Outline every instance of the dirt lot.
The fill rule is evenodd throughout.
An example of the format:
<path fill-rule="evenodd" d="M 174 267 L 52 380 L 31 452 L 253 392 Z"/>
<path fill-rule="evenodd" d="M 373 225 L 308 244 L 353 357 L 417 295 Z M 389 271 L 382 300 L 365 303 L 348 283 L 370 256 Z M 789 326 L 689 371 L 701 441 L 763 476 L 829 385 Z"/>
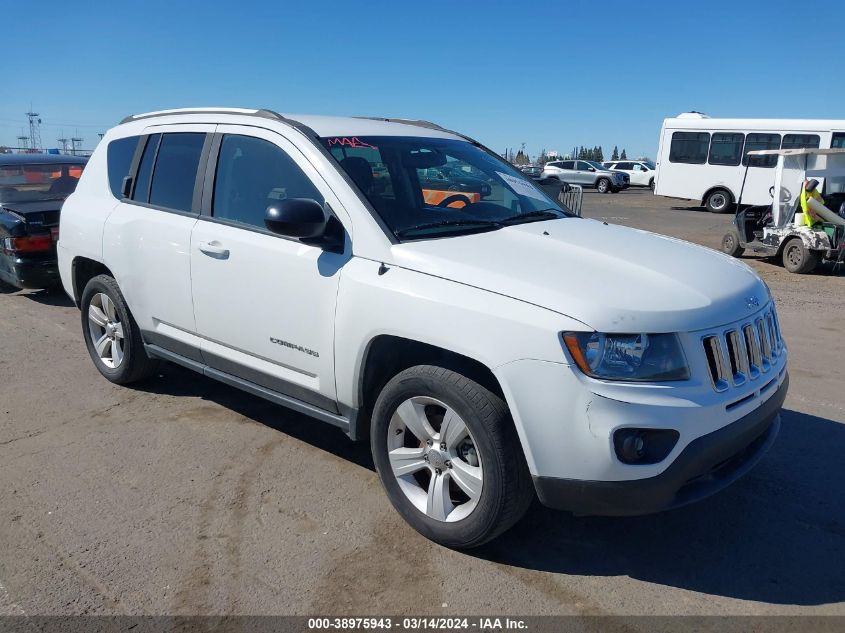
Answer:
<path fill-rule="evenodd" d="M 843 388 L 845 273 L 828 270 L 805 277 L 791 275 L 772 262 L 747 259 L 772 287 L 790 350 L 791 385 L 780 439 L 754 472 L 723 493 L 694 506 L 655 516 L 624 519 L 581 518 L 534 507 L 521 524 L 490 546 L 466 554 L 447 550 L 422 539 L 398 518 L 381 490 L 365 445 L 353 445 L 338 431 L 170 365 L 157 378 L 135 389 L 112 387 L 93 368 L 81 338 L 79 314 L 62 293 L 0 293 L 0 614 L 136 613 L 338 614 L 342 613 L 515 614 L 845 614 L 845 468 L 845 394 Z M 731 220 L 633 190 L 614 195 L 586 194 L 585 215 L 715 246 Z"/>

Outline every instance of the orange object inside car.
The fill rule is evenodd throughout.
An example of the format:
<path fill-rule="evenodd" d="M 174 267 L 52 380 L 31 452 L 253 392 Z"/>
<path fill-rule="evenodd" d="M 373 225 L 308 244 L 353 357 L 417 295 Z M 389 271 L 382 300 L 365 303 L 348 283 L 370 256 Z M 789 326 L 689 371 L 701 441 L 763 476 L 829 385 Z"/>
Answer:
<path fill-rule="evenodd" d="M 430 206 L 437 206 L 446 199 L 452 196 L 464 196 L 469 200 L 470 204 L 474 204 L 480 201 L 481 197 L 480 193 L 457 191 L 450 191 L 427 189 L 421 189 L 426 204 Z M 462 200 L 456 200 L 445 206 L 452 208 L 461 208 L 468 205 Z"/>

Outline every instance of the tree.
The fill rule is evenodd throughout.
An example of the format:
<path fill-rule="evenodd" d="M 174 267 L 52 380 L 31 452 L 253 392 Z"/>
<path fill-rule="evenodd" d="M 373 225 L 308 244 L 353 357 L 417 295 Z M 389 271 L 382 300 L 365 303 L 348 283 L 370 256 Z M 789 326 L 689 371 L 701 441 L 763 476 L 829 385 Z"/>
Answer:
<path fill-rule="evenodd" d="M 596 156 L 596 161 L 600 162 L 604 161 L 604 157 L 602 147 L 598 145 Z"/>
<path fill-rule="evenodd" d="M 627 158 L 626 150 L 623 147 L 620 157 L 621 160 L 626 160 Z"/>
<path fill-rule="evenodd" d="M 611 156 L 611 160 L 614 161 L 619 160 L 619 156 L 618 147 L 614 145 L 613 151 Z"/>

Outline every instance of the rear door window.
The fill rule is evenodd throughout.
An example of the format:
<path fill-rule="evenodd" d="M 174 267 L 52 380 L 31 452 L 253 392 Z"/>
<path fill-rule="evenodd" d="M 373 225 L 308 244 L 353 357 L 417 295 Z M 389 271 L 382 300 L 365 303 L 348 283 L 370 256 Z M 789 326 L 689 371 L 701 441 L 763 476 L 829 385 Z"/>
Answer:
<path fill-rule="evenodd" d="M 199 165 L 206 134 L 193 132 L 175 132 L 163 134 L 158 151 L 150 190 L 149 203 L 155 206 L 186 212 L 193 211 L 193 199 Z"/>
<path fill-rule="evenodd" d="M 110 189 L 113 195 L 119 199 L 123 197 L 121 192 L 123 181 L 129 174 L 133 157 L 135 153 L 140 136 L 132 136 L 111 141 L 107 147 L 107 167 Z"/>
<path fill-rule="evenodd" d="M 132 199 L 137 202 L 146 203 L 149 201 L 149 192 L 152 173 L 156 155 L 161 137 L 161 134 L 154 134 L 147 138 L 141 161 L 135 179 L 135 183 L 133 189 Z"/>

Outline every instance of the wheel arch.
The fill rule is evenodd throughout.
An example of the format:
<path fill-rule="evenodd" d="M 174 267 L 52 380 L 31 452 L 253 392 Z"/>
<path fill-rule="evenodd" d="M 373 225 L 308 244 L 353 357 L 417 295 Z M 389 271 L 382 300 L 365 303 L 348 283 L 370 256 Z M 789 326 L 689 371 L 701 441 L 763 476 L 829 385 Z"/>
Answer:
<path fill-rule="evenodd" d="M 732 190 L 728 186 L 724 185 L 716 185 L 711 187 L 702 195 L 701 200 L 701 204 L 703 207 L 706 203 L 708 197 L 715 191 L 719 190 L 727 192 L 730 198 L 729 205 L 736 204 L 736 196 Z"/>
<path fill-rule="evenodd" d="M 94 277 L 101 274 L 105 274 L 114 278 L 114 275 L 109 268 L 99 261 L 81 256 L 77 256 L 72 260 L 71 269 L 72 276 L 73 296 L 74 301 L 77 307 L 80 307 L 81 298 L 85 287 L 90 280 Z"/>
<path fill-rule="evenodd" d="M 481 361 L 439 346 L 417 340 L 394 335 L 382 334 L 374 337 L 367 343 L 358 374 L 357 394 L 359 406 L 359 411 L 352 439 L 362 440 L 368 436 L 373 408 L 378 395 L 389 380 L 398 373 L 413 366 L 425 364 L 437 365 L 460 373 L 477 382 L 506 401 L 501 385 L 491 369 Z"/>

